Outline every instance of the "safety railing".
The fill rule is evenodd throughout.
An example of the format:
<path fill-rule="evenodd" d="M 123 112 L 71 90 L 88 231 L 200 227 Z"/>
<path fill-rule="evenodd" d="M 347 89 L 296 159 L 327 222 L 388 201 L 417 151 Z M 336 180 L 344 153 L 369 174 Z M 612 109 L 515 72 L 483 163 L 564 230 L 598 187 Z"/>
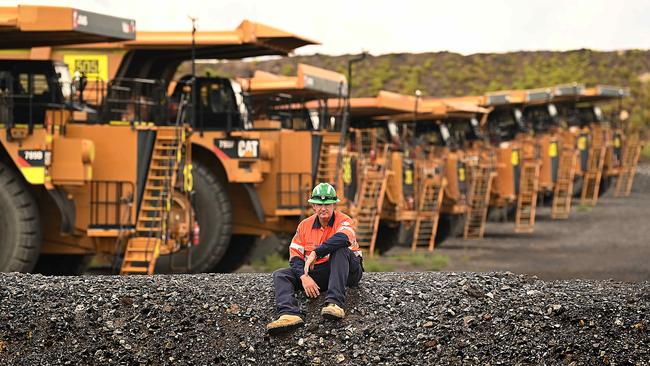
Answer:
<path fill-rule="evenodd" d="M 132 227 L 134 223 L 132 212 L 132 208 L 134 200 L 134 185 L 132 182 L 120 181 L 91 181 L 90 206 L 90 227 L 96 229 L 121 229 L 127 227 Z"/>
<path fill-rule="evenodd" d="M 307 198 L 311 187 L 311 175 L 308 173 L 279 173 L 277 177 L 277 209 L 304 209 L 307 205 L 306 196 Z"/>
<path fill-rule="evenodd" d="M 106 96 L 102 105 L 102 121 L 122 121 L 130 123 L 132 125 L 139 122 L 152 122 L 156 124 L 172 123 L 176 116 L 171 116 L 168 98 L 166 94 L 166 89 L 163 82 L 159 80 L 132 78 L 119 78 L 112 81 L 108 84 Z"/>

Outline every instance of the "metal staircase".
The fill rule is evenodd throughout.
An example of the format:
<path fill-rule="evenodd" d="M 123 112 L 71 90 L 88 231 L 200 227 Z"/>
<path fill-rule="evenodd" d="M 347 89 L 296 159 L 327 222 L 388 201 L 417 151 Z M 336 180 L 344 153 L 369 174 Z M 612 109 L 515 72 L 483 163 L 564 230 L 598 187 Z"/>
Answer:
<path fill-rule="evenodd" d="M 537 195 L 539 183 L 540 165 L 538 161 L 524 161 L 521 167 L 521 172 L 520 183 L 515 220 L 515 232 L 520 233 L 526 232 L 530 233 L 534 230 Z"/>
<path fill-rule="evenodd" d="M 351 213 L 356 223 L 356 235 L 359 246 L 363 248 L 368 248 L 370 257 L 373 257 L 375 245 L 384 196 L 386 191 L 387 177 L 383 169 L 376 169 L 374 170 L 369 167 L 365 169 L 358 195 L 357 204 L 351 209 Z"/>
<path fill-rule="evenodd" d="M 338 147 L 339 143 L 336 139 L 328 138 L 324 135 L 322 140 L 319 153 L 318 166 L 316 176 L 316 183 L 327 182 L 339 183 L 334 181 L 336 173 L 336 164 L 337 156 L 330 153 L 332 147 Z"/>
<path fill-rule="evenodd" d="M 124 254 L 123 262 L 121 267 L 120 274 L 153 274 L 156 261 L 161 252 L 169 251 L 166 246 L 168 238 L 167 225 L 176 178 L 177 172 L 181 158 L 181 151 L 183 143 L 183 129 L 178 127 L 158 127 L 156 134 L 156 139 L 151 158 L 136 225 L 135 235 L 128 240 Z"/>
<path fill-rule="evenodd" d="M 625 145 L 622 156 L 620 171 L 617 178 L 614 196 L 616 197 L 623 196 L 628 196 L 630 195 L 642 147 L 639 141 L 637 136 L 637 138 L 631 138 Z"/>
<path fill-rule="evenodd" d="M 591 132 L 592 140 L 587 161 L 587 168 L 583 174 L 583 184 L 581 194 L 581 204 L 588 204 L 595 206 L 598 200 L 600 184 L 602 177 L 605 160 L 606 150 L 606 146 L 601 129 L 597 129 Z"/>
<path fill-rule="evenodd" d="M 479 239 L 483 238 L 490 197 L 491 187 L 494 175 L 492 168 L 480 166 L 473 167 L 470 182 L 470 187 L 468 197 L 468 202 L 465 221 L 464 234 L 464 239 Z"/>
<path fill-rule="evenodd" d="M 427 247 L 428 251 L 432 251 L 434 249 L 439 217 L 443 196 L 445 181 L 439 177 L 435 178 L 427 178 L 422 182 L 420 192 L 414 231 L 412 243 L 412 250 L 416 251 L 418 247 Z"/>
<path fill-rule="evenodd" d="M 560 155 L 557 178 L 554 187 L 551 215 L 551 219 L 566 219 L 570 216 L 573 191 L 573 184 L 578 155 L 574 149 L 563 148 Z"/>
<path fill-rule="evenodd" d="M 370 159 L 371 152 L 379 153 L 378 148 L 377 129 L 372 129 L 365 128 L 363 129 L 351 129 L 351 133 L 353 134 L 355 143 L 355 148 L 358 153 L 360 158 L 365 161 L 371 160 Z"/>

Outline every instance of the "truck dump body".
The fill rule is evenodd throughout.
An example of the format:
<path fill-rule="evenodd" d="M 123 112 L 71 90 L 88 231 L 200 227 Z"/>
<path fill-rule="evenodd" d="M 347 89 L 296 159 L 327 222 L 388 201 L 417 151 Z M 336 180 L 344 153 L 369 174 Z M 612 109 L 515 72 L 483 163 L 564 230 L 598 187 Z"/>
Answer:
<path fill-rule="evenodd" d="M 0 9 L 7 37 L 0 38 L 0 47 L 29 46 L 47 46 L 45 50 L 32 50 L 30 59 L 0 60 L 0 86 L 3 96 L 0 102 L 1 124 L 4 130 L 1 136 L 2 180 L 11 179 L 18 173 L 25 179 L 14 180 L 16 198 L 2 199 L 0 207 L 30 220 L 6 223 L 9 230 L 1 232 L 3 245 L 0 270 L 31 271 L 34 267 L 47 273 L 72 274 L 82 269 L 86 256 L 101 253 L 107 254 L 121 273 L 152 273 L 158 255 L 176 251 L 189 243 L 188 227 L 192 226 L 192 215 L 171 215 L 172 200 L 176 206 L 184 201 L 192 187 L 186 183 L 177 193 L 173 190 L 179 170 L 187 154 L 184 126 L 170 123 L 168 115 L 155 112 L 167 101 L 145 93 L 157 81 L 140 79 L 129 84 L 110 84 L 105 101 L 114 104 L 89 107 L 82 98 L 87 79 L 80 73 L 73 78 L 65 64 L 49 58 L 49 47 L 62 44 L 135 39 L 135 21 L 68 8 L 21 7 Z M 153 121 L 166 127 L 153 126 Z"/>
<path fill-rule="evenodd" d="M 0 31 L 2 35 L 0 45 L 3 49 L 12 48 L 38 47 L 59 45 L 131 40 L 135 39 L 135 21 L 131 19 L 121 18 L 71 8 L 44 6 L 20 5 L 16 7 L 0 7 Z"/>

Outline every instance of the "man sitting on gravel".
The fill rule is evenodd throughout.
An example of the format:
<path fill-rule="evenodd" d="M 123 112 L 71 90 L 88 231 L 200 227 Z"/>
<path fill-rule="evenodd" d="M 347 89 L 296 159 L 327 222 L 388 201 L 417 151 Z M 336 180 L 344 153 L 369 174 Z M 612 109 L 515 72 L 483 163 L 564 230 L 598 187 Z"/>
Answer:
<path fill-rule="evenodd" d="M 277 311 L 280 317 L 267 325 L 267 331 L 272 334 L 296 328 L 304 324 L 294 294 L 296 289 L 302 287 L 309 298 L 317 298 L 322 290 L 327 290 L 325 301 L 326 305 L 321 312 L 322 316 L 329 319 L 342 319 L 345 315 L 343 308 L 345 300 L 345 286 L 354 287 L 358 285 L 363 273 L 361 252 L 357 242 L 351 218 L 343 213 L 334 210 L 335 203 L 339 202 L 334 187 L 327 183 L 320 183 L 313 190 L 309 200 L 315 213 L 300 223 L 289 248 L 290 258 L 289 262 L 290 268 L 276 270 L 273 274 Z"/>

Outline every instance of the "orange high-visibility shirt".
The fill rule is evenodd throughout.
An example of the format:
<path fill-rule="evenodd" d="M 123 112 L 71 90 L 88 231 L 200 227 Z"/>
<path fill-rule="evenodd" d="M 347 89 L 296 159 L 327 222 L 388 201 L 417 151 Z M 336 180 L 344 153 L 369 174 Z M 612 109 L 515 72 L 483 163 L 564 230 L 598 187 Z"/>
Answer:
<path fill-rule="evenodd" d="M 303 220 L 298 226 L 297 231 L 292 240 L 289 250 L 290 258 L 297 257 L 304 261 L 307 256 L 318 247 L 333 236 L 338 233 L 344 234 L 350 244 L 348 247 L 353 251 L 355 255 L 361 256 L 361 251 L 357 242 L 355 233 L 353 220 L 345 214 L 339 211 L 335 211 L 326 227 L 322 227 L 317 215 L 315 214 Z M 329 259 L 329 254 L 321 258 L 316 258 L 315 264 L 326 263 Z"/>

